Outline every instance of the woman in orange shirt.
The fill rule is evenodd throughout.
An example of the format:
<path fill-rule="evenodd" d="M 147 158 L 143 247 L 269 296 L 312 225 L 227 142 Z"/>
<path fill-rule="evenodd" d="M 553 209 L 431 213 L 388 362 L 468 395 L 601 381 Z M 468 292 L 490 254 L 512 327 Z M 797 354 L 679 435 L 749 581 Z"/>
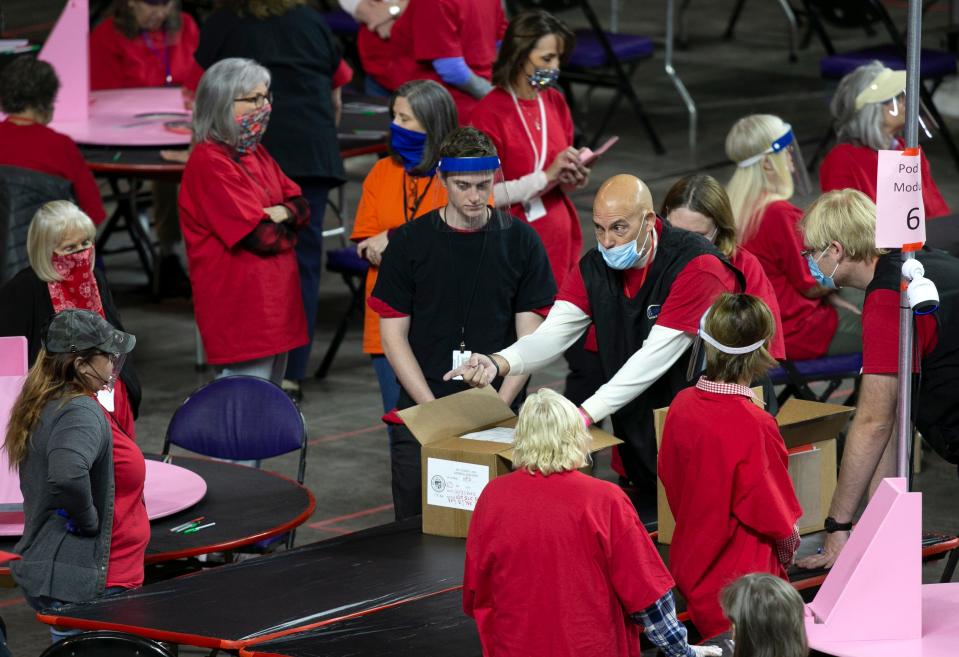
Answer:
<path fill-rule="evenodd" d="M 392 95 L 389 106 L 392 122 L 390 128 L 389 155 L 375 164 L 364 181 L 351 239 L 357 242 L 357 252 L 371 264 L 365 284 L 367 300 L 377 280 L 378 268 L 389 241 L 389 231 L 446 204 L 446 196 L 441 185 L 434 180 L 440 144 L 458 124 L 456 107 L 448 91 L 437 82 L 426 80 L 414 80 L 399 87 Z M 366 304 L 365 310 L 363 348 L 365 353 L 370 354 L 380 387 L 385 414 L 395 408 L 400 388 L 381 345 L 378 314 Z"/>

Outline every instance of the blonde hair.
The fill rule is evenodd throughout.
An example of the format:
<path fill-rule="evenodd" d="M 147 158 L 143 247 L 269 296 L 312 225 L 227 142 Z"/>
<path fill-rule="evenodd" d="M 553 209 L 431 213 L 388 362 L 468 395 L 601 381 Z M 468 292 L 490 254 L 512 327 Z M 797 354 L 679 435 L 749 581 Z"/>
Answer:
<path fill-rule="evenodd" d="M 530 472 L 537 471 L 545 475 L 577 469 L 589 463 L 588 446 L 591 440 L 583 419 L 574 404 L 561 395 L 547 388 L 543 388 L 527 398 L 521 409 L 516 427 L 513 451 L 513 462 L 516 468 L 525 468 Z"/>
<path fill-rule="evenodd" d="M 724 613 L 734 626 L 734 648 L 733 657 L 807 657 L 808 645 L 804 623 L 804 607 L 802 598 L 792 585 L 778 577 L 765 573 L 754 573 L 743 576 L 730 584 L 721 592 L 721 605 Z"/>
<path fill-rule="evenodd" d="M 722 293 L 709 309 L 704 328 L 708 334 L 722 344 L 731 347 L 742 347 L 766 340 L 766 345 L 746 354 L 727 354 L 706 343 L 706 375 L 708 379 L 720 382 L 737 383 L 754 381 L 778 363 L 767 351 L 768 342 L 775 334 L 775 322 L 771 311 L 761 298 L 748 294 Z"/>
<path fill-rule="evenodd" d="M 64 404 L 72 398 L 91 393 L 79 380 L 76 365 L 76 360 L 88 360 L 100 350 L 90 349 L 79 352 L 51 353 L 41 348 L 33 365 L 30 369 L 21 391 L 12 407 L 5 437 L 4 445 L 11 468 L 19 466 L 26 456 L 29 444 L 30 436 L 40 417 L 42 411 L 48 402 L 60 398 Z"/>
<path fill-rule="evenodd" d="M 59 200 L 46 203 L 37 211 L 31 221 L 27 236 L 27 252 L 30 265 L 35 274 L 43 281 L 50 282 L 62 280 L 53 265 L 52 258 L 55 250 L 66 232 L 70 230 L 82 231 L 86 239 L 92 240 L 96 234 L 96 227 L 87 215 L 74 204 L 68 201 Z M 91 259 L 91 270 L 93 266 L 93 259 Z"/>
<path fill-rule="evenodd" d="M 787 150 L 767 154 L 758 161 L 746 167 L 739 167 L 737 163 L 764 153 L 774 142 L 787 132 L 787 124 L 777 116 L 766 114 L 755 114 L 744 117 L 735 123 L 726 137 L 725 147 L 727 155 L 738 166 L 726 187 L 736 222 L 739 244 L 747 241 L 756 233 L 762 213 L 767 205 L 778 200 L 787 200 L 793 196 L 793 182 L 788 162 L 789 154 Z M 768 175 L 763 166 L 766 161 L 771 163 L 775 176 Z"/>
<path fill-rule="evenodd" d="M 875 241 L 876 207 L 872 200 L 860 191 L 852 189 L 843 189 L 828 192 L 815 201 L 807 211 L 800 224 L 806 246 L 818 251 L 826 249 L 833 241 L 842 244 L 846 254 L 854 261 L 864 261 L 880 255 L 886 251 L 876 248 Z"/>

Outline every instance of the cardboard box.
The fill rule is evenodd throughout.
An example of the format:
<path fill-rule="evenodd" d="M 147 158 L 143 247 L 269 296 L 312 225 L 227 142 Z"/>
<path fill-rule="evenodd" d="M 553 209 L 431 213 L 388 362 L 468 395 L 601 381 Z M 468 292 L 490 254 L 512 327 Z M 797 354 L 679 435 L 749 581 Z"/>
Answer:
<path fill-rule="evenodd" d="M 512 447 L 510 443 L 464 438 L 463 435 L 498 427 L 514 427 L 517 417 L 490 386 L 466 391 L 398 412 L 407 427 L 422 446 L 423 533 L 460 538 L 466 536 L 472 511 L 480 494 L 488 481 L 512 470 Z M 590 429 L 593 439 L 590 449 L 593 453 L 622 442 L 610 434 L 594 427 Z"/>
<path fill-rule="evenodd" d="M 846 425 L 855 408 L 790 398 L 781 408 L 776 418 L 789 453 L 789 471 L 803 514 L 797 523 L 801 534 L 821 531 L 835 490 L 837 466 L 836 438 Z M 662 481 L 657 484 L 658 542 L 670 544 L 675 527 L 675 522 L 669 507 Z M 653 413 L 658 447 L 661 443 L 664 424 L 668 409 L 658 409 Z"/>

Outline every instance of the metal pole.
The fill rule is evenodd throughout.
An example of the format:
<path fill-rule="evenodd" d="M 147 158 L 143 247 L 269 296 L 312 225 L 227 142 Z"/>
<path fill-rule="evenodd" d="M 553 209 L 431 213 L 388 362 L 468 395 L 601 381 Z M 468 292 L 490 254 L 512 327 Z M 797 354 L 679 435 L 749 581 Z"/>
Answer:
<path fill-rule="evenodd" d="M 689 146 L 691 154 L 695 157 L 697 141 L 697 126 L 698 112 L 693 99 L 673 66 L 673 57 L 675 37 L 675 0 L 666 0 L 666 27 L 664 61 L 664 68 L 686 107 L 689 119 L 688 136 Z"/>
<path fill-rule="evenodd" d="M 903 284 L 900 302 L 900 334 L 898 374 L 897 435 L 897 476 L 910 479 L 911 467 L 909 456 L 913 433 L 911 407 L 913 360 L 913 315 Z M 921 0 L 909 0 L 907 27 L 907 41 L 906 122 L 905 126 L 906 148 L 916 148 L 918 144 L 918 122 L 921 42 Z M 902 261 L 914 258 L 914 253 L 903 250 Z"/>

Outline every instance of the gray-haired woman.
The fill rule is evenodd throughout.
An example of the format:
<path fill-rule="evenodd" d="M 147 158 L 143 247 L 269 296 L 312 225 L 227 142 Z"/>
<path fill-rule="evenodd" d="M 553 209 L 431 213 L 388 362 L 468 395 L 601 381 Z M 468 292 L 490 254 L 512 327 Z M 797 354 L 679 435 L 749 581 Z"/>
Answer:
<path fill-rule="evenodd" d="M 878 151 L 885 149 L 903 149 L 904 143 L 901 134 L 905 124 L 905 96 L 906 72 L 890 70 L 877 60 L 853 70 L 841 80 L 832 101 L 831 106 L 839 143 L 826 155 L 820 170 L 820 182 L 823 193 L 838 189 L 852 188 L 863 192 L 875 202 L 878 161 Z M 926 218 L 932 218 L 947 215 L 950 211 L 932 177 L 929 161 L 923 153 L 921 160 L 922 192 Z"/>
<path fill-rule="evenodd" d="M 220 376 L 243 374 L 281 382 L 288 352 L 308 341 L 294 245 L 299 231 L 309 222 L 309 208 L 298 186 L 287 178 L 260 143 L 271 112 L 270 72 L 250 59 L 230 58 L 216 63 L 204 74 L 197 91 L 194 113 L 194 147 L 184 172 L 179 201 L 197 322 L 209 363 L 217 366 Z"/>

